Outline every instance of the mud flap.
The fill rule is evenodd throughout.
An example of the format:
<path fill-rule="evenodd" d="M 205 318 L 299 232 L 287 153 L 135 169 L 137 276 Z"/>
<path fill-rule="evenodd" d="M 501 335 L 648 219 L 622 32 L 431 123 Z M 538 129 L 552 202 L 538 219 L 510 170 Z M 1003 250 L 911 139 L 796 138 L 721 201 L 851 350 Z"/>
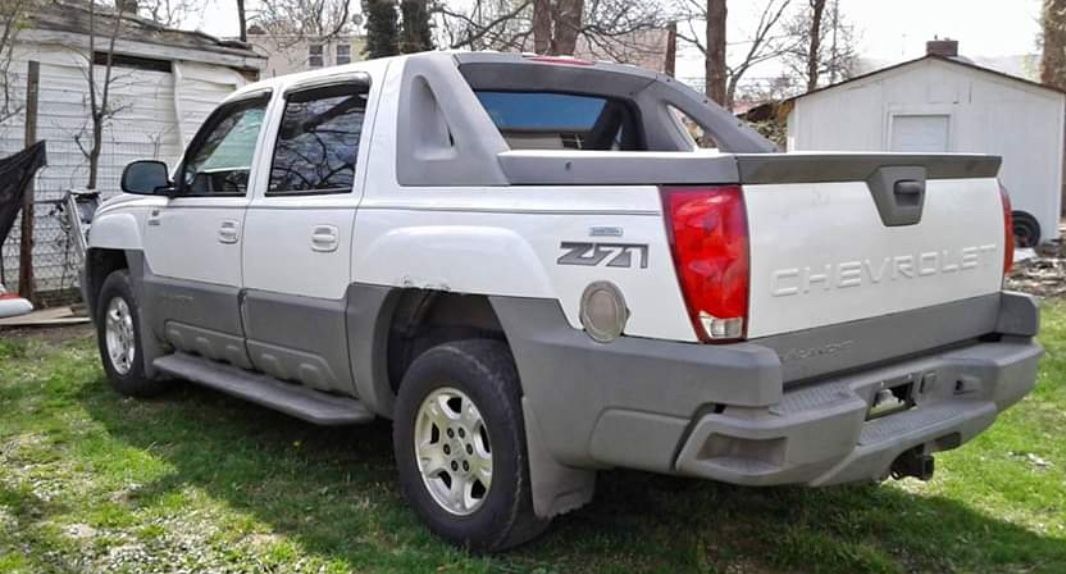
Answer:
<path fill-rule="evenodd" d="M 546 519 L 578 508 L 591 501 L 595 488 L 595 471 L 573 468 L 559 464 L 544 447 L 538 422 L 527 399 L 523 398 L 522 402 L 534 512 L 537 517 Z"/>

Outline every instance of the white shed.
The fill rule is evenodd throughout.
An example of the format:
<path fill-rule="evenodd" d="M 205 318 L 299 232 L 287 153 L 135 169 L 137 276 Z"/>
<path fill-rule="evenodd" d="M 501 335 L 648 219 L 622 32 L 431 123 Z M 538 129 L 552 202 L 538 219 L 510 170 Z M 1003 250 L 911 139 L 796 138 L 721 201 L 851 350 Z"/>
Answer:
<path fill-rule="evenodd" d="M 111 94 L 114 113 L 105 126 L 97 187 L 105 196 L 118 191 L 121 172 L 128 161 L 157 157 L 173 165 L 205 117 L 223 98 L 248 82 L 256 80 L 265 60 L 249 48 L 199 33 L 165 28 L 142 18 L 124 16 L 115 45 Z M 58 201 L 68 189 L 86 187 L 89 166 L 85 153 L 92 139 L 86 71 L 90 61 L 87 2 L 60 0 L 36 7 L 18 33 L 13 49 L 0 78 L 11 100 L 6 108 L 17 113 L 0 116 L 0 158 L 24 148 L 26 84 L 29 61 L 39 62 L 37 139 L 47 141 L 48 164 L 36 178 L 34 263 L 37 291 L 44 292 L 71 288 L 76 272 L 68 238 L 59 227 L 52 202 Z M 102 78 L 108 37 L 116 20 L 106 8 L 98 8 L 94 59 L 98 78 Z M 5 244 L 0 261 L 9 288 L 14 288 L 18 265 L 18 226 Z"/>
<path fill-rule="evenodd" d="M 978 66 L 957 54 L 957 43 L 950 41 L 930 42 L 930 54 L 794 98 L 788 117 L 787 146 L 792 151 L 826 150 L 983 153 L 1003 156 L 1000 179 L 1010 192 L 1019 238 L 1028 231 L 1019 228 L 1034 220 L 1040 226 L 1039 242 L 1057 238 L 1062 200 L 1066 95 L 1061 90 Z"/>

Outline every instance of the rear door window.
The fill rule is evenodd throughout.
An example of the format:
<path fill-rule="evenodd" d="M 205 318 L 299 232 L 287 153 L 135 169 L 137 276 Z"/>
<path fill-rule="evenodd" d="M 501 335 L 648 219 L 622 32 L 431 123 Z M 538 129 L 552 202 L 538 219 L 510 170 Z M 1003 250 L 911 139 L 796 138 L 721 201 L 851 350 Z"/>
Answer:
<path fill-rule="evenodd" d="M 347 193 L 353 189 L 356 166 L 367 99 L 367 86 L 356 84 L 343 84 L 292 93 L 287 96 L 273 156 L 267 195 L 295 195 Z"/>
<path fill-rule="evenodd" d="M 635 105 L 624 100 L 594 96 L 552 92 L 520 91 L 495 91 L 481 90 L 476 92 L 478 99 L 512 149 L 556 149 L 641 151 L 645 149 Z"/>

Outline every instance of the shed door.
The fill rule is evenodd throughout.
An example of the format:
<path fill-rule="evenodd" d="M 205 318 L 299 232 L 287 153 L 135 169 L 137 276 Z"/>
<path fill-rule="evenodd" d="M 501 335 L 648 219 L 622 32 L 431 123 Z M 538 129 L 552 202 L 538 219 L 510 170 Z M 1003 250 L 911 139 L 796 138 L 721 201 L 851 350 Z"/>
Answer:
<path fill-rule="evenodd" d="M 892 117 L 891 130 L 890 151 L 903 152 L 949 152 L 949 115 L 943 115 L 896 115 Z"/>

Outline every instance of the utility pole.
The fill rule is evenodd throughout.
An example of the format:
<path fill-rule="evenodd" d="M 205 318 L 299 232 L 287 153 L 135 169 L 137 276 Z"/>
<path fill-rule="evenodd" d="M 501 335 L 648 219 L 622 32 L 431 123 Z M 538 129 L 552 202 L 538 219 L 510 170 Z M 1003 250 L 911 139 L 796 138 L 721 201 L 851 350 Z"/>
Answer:
<path fill-rule="evenodd" d="M 675 77 L 676 65 L 677 24 L 676 21 L 672 21 L 668 24 L 667 31 L 667 41 L 665 57 L 664 70 L 665 74 L 671 77 Z"/>
<path fill-rule="evenodd" d="M 23 195 L 20 235 L 19 272 L 18 288 L 20 297 L 34 302 L 33 245 L 34 219 L 34 182 L 31 178 Z M 37 142 L 36 130 L 38 105 L 39 79 L 39 61 L 28 61 L 28 67 L 25 128 L 24 137 L 25 148 L 29 148 Z"/>

